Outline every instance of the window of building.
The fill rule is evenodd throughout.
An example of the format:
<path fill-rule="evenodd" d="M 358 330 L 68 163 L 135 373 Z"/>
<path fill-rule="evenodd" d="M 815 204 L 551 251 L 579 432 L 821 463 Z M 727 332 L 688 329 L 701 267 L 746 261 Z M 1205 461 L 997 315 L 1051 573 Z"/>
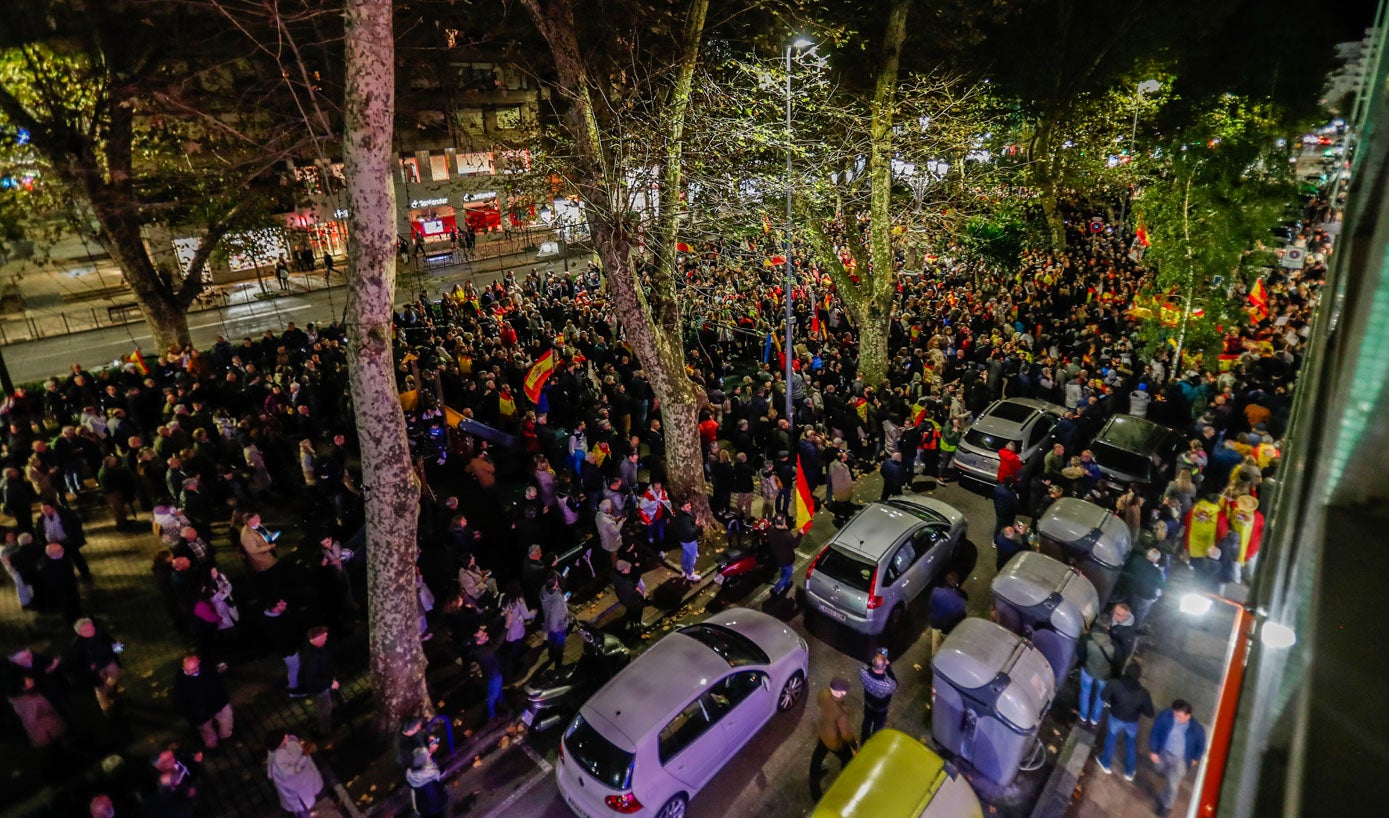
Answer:
<path fill-rule="evenodd" d="M 448 157 L 441 154 L 436 154 L 429 157 L 431 176 L 433 181 L 445 181 L 449 178 Z"/>
<path fill-rule="evenodd" d="M 484 132 L 483 110 L 476 108 L 466 108 L 458 110 L 457 115 L 460 127 L 465 133 L 478 134 Z"/>
<path fill-rule="evenodd" d="M 517 130 L 521 128 L 522 124 L 521 106 L 504 106 L 496 109 L 496 122 L 498 130 Z"/>

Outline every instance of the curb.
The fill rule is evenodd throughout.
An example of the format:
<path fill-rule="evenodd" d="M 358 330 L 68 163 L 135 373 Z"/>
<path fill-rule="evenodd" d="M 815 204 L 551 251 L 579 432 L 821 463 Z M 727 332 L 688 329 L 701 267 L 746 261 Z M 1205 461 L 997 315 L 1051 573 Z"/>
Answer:
<path fill-rule="evenodd" d="M 518 720 L 508 719 L 486 727 L 466 739 L 440 765 L 440 779 L 446 780 L 457 776 L 477 758 L 484 757 L 499 748 L 499 741 Z M 410 814 L 409 788 L 403 785 L 398 787 L 386 798 L 372 805 L 363 813 L 353 808 L 354 817 L 375 818 Z"/>
<path fill-rule="evenodd" d="M 1062 818 L 1069 807 L 1083 770 L 1092 753 L 1096 733 L 1082 726 L 1077 722 L 1073 726 L 1058 756 L 1056 764 L 1042 791 L 1029 818 Z"/>

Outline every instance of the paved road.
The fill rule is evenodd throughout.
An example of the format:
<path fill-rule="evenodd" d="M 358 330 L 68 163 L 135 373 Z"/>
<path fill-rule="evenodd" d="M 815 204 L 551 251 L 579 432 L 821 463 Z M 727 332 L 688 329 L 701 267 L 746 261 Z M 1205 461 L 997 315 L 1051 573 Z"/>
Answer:
<path fill-rule="evenodd" d="M 130 354 L 137 345 L 148 353 L 156 349 L 151 335 L 143 323 L 132 324 L 6 345 L 3 351 L 12 379 L 17 383 L 37 382 L 51 376 L 66 373 L 72 363 L 77 362 L 88 368 L 104 366 Z M 331 288 L 196 313 L 190 316 L 190 329 L 194 343 L 201 348 L 209 348 L 219 335 L 235 340 L 247 336 L 258 337 L 267 330 L 281 331 L 289 320 L 302 325 L 311 322 L 323 322 L 342 315 L 347 293 L 345 285 Z M 472 273 L 465 267 L 442 268 L 428 275 L 426 286 L 433 292 L 452 287 L 456 283 L 472 279 L 480 284 L 493 282 L 504 274 L 501 269 Z M 398 278 L 397 303 L 414 299 L 419 292 L 420 278 L 413 273 L 404 273 Z M 535 264 L 526 257 L 512 256 L 513 269 L 519 272 L 533 269 L 563 270 L 562 263 Z M 582 269 L 582 262 L 576 258 L 570 261 L 572 271 Z"/>
<path fill-rule="evenodd" d="M 857 731 L 862 699 L 856 672 L 871 650 L 869 642 L 820 617 L 807 618 L 789 602 L 767 604 L 764 585 L 741 604 L 764 609 L 785 619 L 810 645 L 810 686 L 803 703 L 791 712 L 774 717 L 688 805 L 691 818 L 720 818 L 724 816 L 794 816 L 807 815 L 815 804 L 808 786 L 808 763 L 818 719 L 814 698 L 833 676 L 843 676 L 855 682 L 849 700 Z M 545 818 L 573 815 L 557 791 L 553 774 L 559 730 L 532 736 L 461 774 L 455 782 L 455 815 L 488 816 L 524 815 Z M 923 739 L 929 735 L 930 665 L 929 642 L 919 634 L 921 612 L 905 640 L 893 649 L 895 671 L 901 683 L 887 725 Z M 986 539 L 994 520 L 990 499 L 950 483 L 932 495 L 966 512 L 973 541 L 983 537 L 977 567 L 966 583 L 972 616 L 987 616 L 990 605 L 989 585 L 995 572 L 993 552 Z M 1026 815 L 1050 768 L 1051 754 L 1042 770 L 1021 775 L 1017 784 L 1004 793 L 980 793 L 993 799 L 999 815 Z M 828 515 L 820 515 L 799 560 L 798 583 L 804 578 L 804 565 L 833 530 Z M 876 474 L 860 482 L 859 501 L 875 499 L 880 484 Z M 1047 744 L 1061 744 L 1046 722 L 1042 732 Z M 825 787 L 837 776 L 837 762 L 830 757 Z M 690 620 L 702 618 L 702 604 L 695 604 Z M 1071 704 L 1058 705 L 1057 712 L 1068 712 Z"/>

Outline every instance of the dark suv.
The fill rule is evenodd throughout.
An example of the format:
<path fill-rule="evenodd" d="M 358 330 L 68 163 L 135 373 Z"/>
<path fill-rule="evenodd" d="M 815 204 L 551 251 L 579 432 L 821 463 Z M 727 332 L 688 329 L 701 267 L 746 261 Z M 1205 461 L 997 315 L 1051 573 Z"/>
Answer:
<path fill-rule="evenodd" d="M 1124 488 L 1131 484 L 1139 484 L 1150 489 L 1162 491 L 1172 476 L 1175 462 L 1183 447 L 1183 438 L 1170 428 L 1146 419 L 1126 414 L 1110 417 L 1088 447 L 1104 476 L 1103 481 L 1115 488 Z"/>

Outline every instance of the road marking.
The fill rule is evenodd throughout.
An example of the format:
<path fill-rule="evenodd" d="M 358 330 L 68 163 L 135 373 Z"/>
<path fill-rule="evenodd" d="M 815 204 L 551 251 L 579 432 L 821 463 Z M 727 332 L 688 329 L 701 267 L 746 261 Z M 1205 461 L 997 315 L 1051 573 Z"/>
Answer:
<path fill-rule="evenodd" d="M 553 771 L 552 765 L 531 746 L 523 742 L 521 745 L 523 751 L 542 771 L 548 774 Z"/>
<path fill-rule="evenodd" d="M 512 807 L 532 789 L 543 780 L 547 778 L 549 774 L 545 768 L 541 768 L 534 773 L 516 790 L 500 804 L 485 814 L 483 818 L 493 818 L 507 814 Z M 545 767 L 550 767 L 547 761 Z"/>

